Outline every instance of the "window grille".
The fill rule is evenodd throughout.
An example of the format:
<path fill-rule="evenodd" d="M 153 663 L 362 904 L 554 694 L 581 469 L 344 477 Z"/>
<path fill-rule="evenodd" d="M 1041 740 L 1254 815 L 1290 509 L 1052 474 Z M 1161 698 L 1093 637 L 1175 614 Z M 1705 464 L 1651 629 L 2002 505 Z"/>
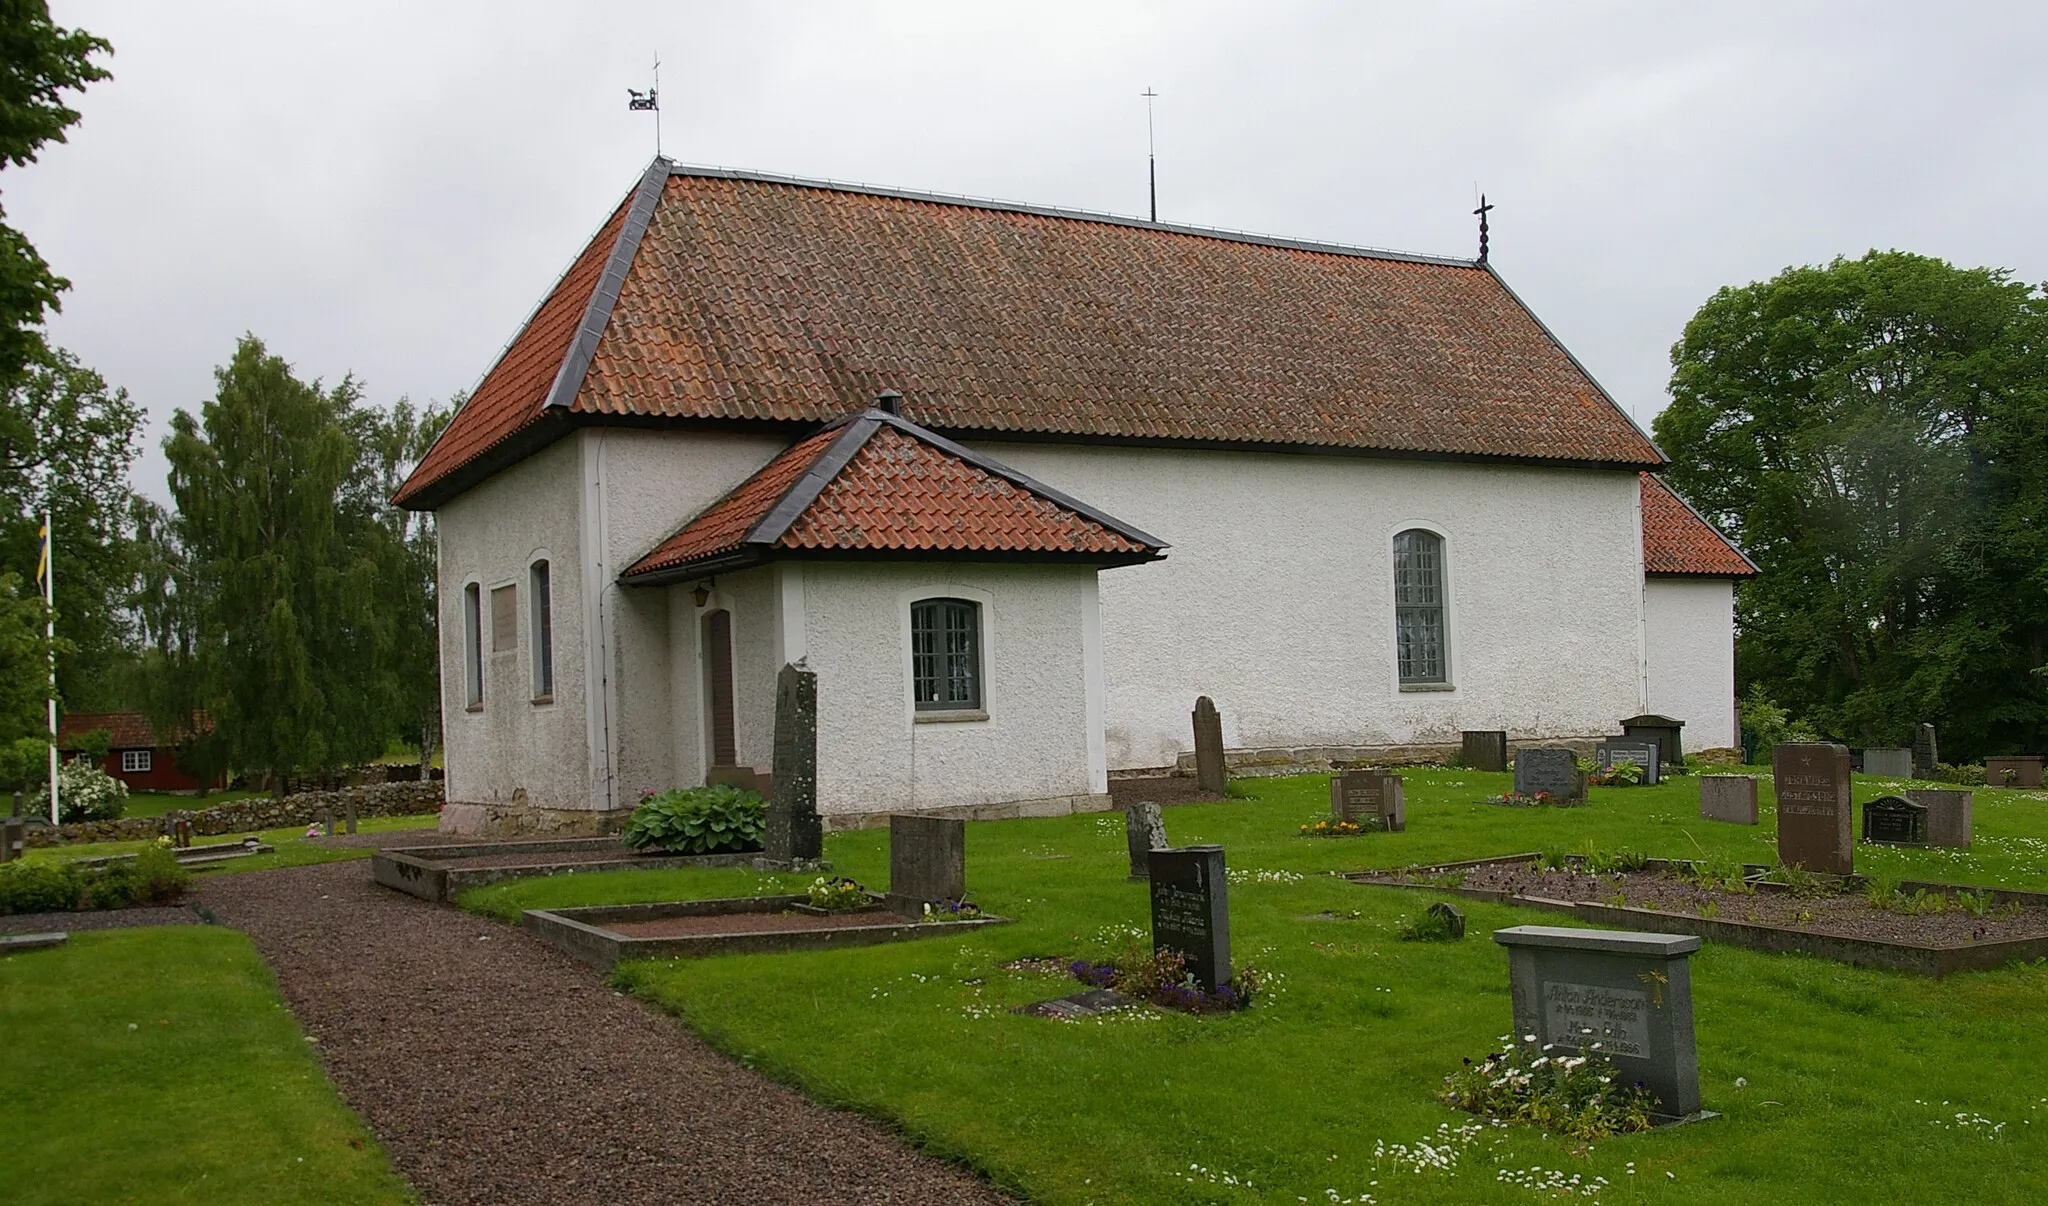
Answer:
<path fill-rule="evenodd" d="M 538 560 L 530 568 L 529 594 L 532 632 L 533 694 L 536 699 L 551 699 L 553 694 L 550 567 L 548 560 Z"/>
<path fill-rule="evenodd" d="M 152 770 L 152 751 L 143 749 L 121 751 L 121 768 L 124 773 L 146 773 Z"/>
<path fill-rule="evenodd" d="M 915 709 L 920 710 L 975 710 L 983 708 L 979 653 L 979 605 L 967 600 L 940 598 L 919 601 L 912 606 L 912 671 Z"/>
<path fill-rule="evenodd" d="M 1441 536 L 1415 528 L 1396 535 L 1394 545 L 1397 658 L 1400 683 L 1447 683 L 1448 679 L 1443 546 Z"/>

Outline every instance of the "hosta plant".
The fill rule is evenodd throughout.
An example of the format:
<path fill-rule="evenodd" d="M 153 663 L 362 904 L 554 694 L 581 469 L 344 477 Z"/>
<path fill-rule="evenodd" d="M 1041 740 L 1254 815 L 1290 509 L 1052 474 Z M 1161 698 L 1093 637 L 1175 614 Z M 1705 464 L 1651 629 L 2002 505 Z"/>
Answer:
<path fill-rule="evenodd" d="M 758 793 L 725 784 L 687 789 L 676 789 L 644 797 L 622 832 L 623 843 L 635 849 L 659 849 L 684 854 L 736 853 L 761 849 L 766 817 L 765 803 Z"/>

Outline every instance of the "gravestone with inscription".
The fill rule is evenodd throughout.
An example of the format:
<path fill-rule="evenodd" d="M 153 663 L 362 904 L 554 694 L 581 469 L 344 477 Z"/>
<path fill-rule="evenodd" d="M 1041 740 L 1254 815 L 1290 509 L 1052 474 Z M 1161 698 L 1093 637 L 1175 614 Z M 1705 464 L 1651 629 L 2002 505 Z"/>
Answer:
<path fill-rule="evenodd" d="M 1507 733 L 1503 731 L 1462 731 L 1461 763 L 1465 768 L 1479 771 L 1500 772 L 1507 768 Z"/>
<path fill-rule="evenodd" d="M 1938 752 L 1935 725 L 1924 723 L 1917 726 L 1913 750 L 1913 778 L 1927 780 L 1935 778 L 1937 772 Z"/>
<path fill-rule="evenodd" d="M 1732 823 L 1753 825 L 1758 823 L 1758 782 L 1756 776 L 1740 775 L 1711 775 L 1700 778 L 1701 800 L 1701 814 L 1703 818 Z"/>
<path fill-rule="evenodd" d="M 1604 768 L 1627 764 L 1643 767 L 1643 778 L 1639 781 L 1644 787 L 1660 783 L 1660 761 L 1657 743 L 1653 741 L 1643 742 L 1609 740 L 1596 746 L 1595 761 L 1599 767 Z"/>
<path fill-rule="evenodd" d="M 2039 756 L 2006 756 L 1986 758 L 1985 762 L 1986 774 L 1986 785 L 1991 787 L 2038 788 L 2043 784 L 2043 758 Z"/>
<path fill-rule="evenodd" d="M 1198 698 L 1192 717 L 1193 723 L 1197 786 L 1201 792 L 1216 795 L 1226 794 L 1228 783 L 1220 716 L 1212 700 L 1205 695 Z"/>
<path fill-rule="evenodd" d="M 1869 843 L 1919 846 L 1928 844 L 1928 820 L 1926 807 L 1897 796 L 1882 796 L 1863 804 L 1864 840 Z"/>
<path fill-rule="evenodd" d="M 1148 851 L 1151 918 L 1155 953 L 1170 949 L 1185 957 L 1187 972 L 1209 992 L 1230 982 L 1231 976 L 1225 852 L 1222 846 L 1206 845 Z"/>
<path fill-rule="evenodd" d="M 1929 845 L 1967 848 L 1971 845 L 1972 829 L 1973 793 L 1967 790 L 1945 789 L 1917 789 L 1906 792 L 1906 799 L 1926 809 L 1926 840 Z"/>
<path fill-rule="evenodd" d="M 1586 779 L 1578 767 L 1575 753 L 1567 747 L 1536 747 L 1517 750 L 1514 764 L 1514 791 L 1519 795 L 1533 796 L 1542 793 L 1548 794 L 1554 802 L 1559 804 L 1583 802 L 1586 794 Z"/>
<path fill-rule="evenodd" d="M 1782 863 L 1811 871 L 1840 875 L 1852 875 L 1854 838 L 1849 749 L 1837 744 L 1783 744 L 1774 750 L 1773 779 L 1777 816 L 1779 858 Z"/>
<path fill-rule="evenodd" d="M 1389 832 L 1405 831 L 1405 807 L 1402 778 L 1398 775 L 1379 770 L 1366 769 L 1341 772 L 1332 779 L 1332 814 L 1334 820 L 1349 821 L 1364 828 L 1376 828 Z"/>
<path fill-rule="evenodd" d="M 1515 1035 L 1536 1035 L 1541 1044 L 1557 1046 L 1561 1055 L 1598 1044 L 1598 1053 L 1612 1059 L 1625 1082 L 1639 1082 L 1658 1100 L 1657 1113 L 1667 1121 L 1701 1114 L 1688 957 L 1703 945 L 1697 936 L 1519 925 L 1494 932 L 1494 940 L 1508 948 Z"/>
<path fill-rule="evenodd" d="M 1911 778 L 1913 773 L 1912 750 L 1904 748 L 1867 748 L 1862 753 L 1862 772 L 1868 775 L 1902 779 Z"/>
<path fill-rule="evenodd" d="M 1653 741 L 1658 744 L 1662 765 L 1667 768 L 1684 766 L 1682 747 L 1682 731 L 1685 721 L 1667 716 L 1652 714 L 1643 714 L 1624 719 L 1620 723 L 1625 737 L 1632 740 Z"/>
<path fill-rule="evenodd" d="M 1126 832 L 1131 880 L 1149 879 L 1149 855 L 1152 850 L 1167 848 L 1169 844 L 1163 822 L 1160 804 L 1150 801 L 1136 801 L 1126 811 Z"/>
<path fill-rule="evenodd" d="M 965 896 L 965 821 L 958 819 L 910 815 L 893 815 L 890 819 L 890 877 L 887 898 L 891 909 L 912 916 L 920 915 L 925 904 L 958 901 Z"/>
<path fill-rule="evenodd" d="M 773 792 L 767 811 L 764 839 L 764 865 L 790 867 L 822 858 L 822 823 L 816 809 L 817 741 L 816 674 L 793 664 L 786 664 L 778 674 L 774 731 Z"/>

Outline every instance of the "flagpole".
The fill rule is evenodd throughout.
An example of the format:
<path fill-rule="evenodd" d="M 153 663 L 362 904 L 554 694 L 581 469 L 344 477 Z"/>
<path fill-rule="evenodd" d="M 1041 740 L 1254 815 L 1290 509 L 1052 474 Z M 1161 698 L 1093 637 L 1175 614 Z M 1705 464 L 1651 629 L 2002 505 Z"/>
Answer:
<path fill-rule="evenodd" d="M 53 509 L 46 503 L 43 556 L 44 564 L 43 578 L 46 607 L 46 637 L 49 643 L 49 685 L 47 709 L 50 742 L 49 751 L 49 787 L 50 821 L 52 825 L 58 824 L 60 814 L 57 735 L 58 721 L 56 679 L 56 655 L 54 645 L 54 536 Z"/>

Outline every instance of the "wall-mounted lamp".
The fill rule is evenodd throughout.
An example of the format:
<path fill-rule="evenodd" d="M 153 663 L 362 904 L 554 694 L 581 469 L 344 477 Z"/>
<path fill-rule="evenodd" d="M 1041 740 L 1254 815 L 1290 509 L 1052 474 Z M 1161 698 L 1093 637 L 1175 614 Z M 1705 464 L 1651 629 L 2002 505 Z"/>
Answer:
<path fill-rule="evenodd" d="M 693 597 L 696 607 L 701 609 L 708 604 L 711 594 L 711 587 L 715 584 L 715 579 L 707 579 L 697 585 L 693 592 Z"/>

